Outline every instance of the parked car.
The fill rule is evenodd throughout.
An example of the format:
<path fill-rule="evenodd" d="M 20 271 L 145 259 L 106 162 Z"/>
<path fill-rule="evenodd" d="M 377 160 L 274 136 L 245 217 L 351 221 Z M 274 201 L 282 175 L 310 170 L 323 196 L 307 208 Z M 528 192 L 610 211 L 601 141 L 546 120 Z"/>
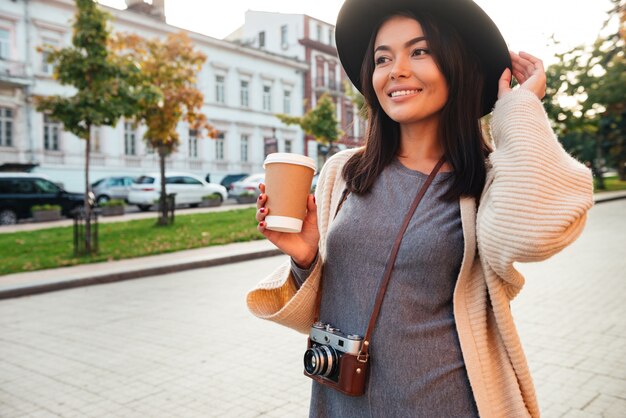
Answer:
<path fill-rule="evenodd" d="M 54 183 L 49 177 L 40 174 L 24 173 L 10 173 L 0 173 L 0 224 L 16 224 L 18 220 L 32 217 L 31 208 L 35 205 L 61 205 L 61 213 L 65 216 L 70 216 L 73 210 L 82 208 L 84 201 L 84 194 L 68 192 Z"/>
<path fill-rule="evenodd" d="M 310 188 L 311 193 L 315 193 L 316 187 L 318 182 L 319 174 L 318 172 L 317 174 L 315 174 L 312 180 L 312 181 L 311 190 Z"/>
<path fill-rule="evenodd" d="M 229 174 L 224 177 L 221 181 L 220 184 L 226 188 L 228 190 L 232 189 L 231 188 L 232 183 L 241 180 L 245 178 L 250 175 L 247 173 L 239 173 L 235 174 Z"/>
<path fill-rule="evenodd" d="M 166 174 L 166 194 L 176 193 L 175 199 L 176 205 L 183 204 L 188 205 L 192 207 L 196 207 L 201 203 L 204 196 L 214 194 L 218 194 L 223 202 L 228 196 L 226 189 L 222 186 L 217 184 L 205 182 L 202 178 L 192 174 L 171 172 Z M 140 176 L 132 186 L 127 199 L 129 204 L 138 206 L 140 210 L 147 211 L 160 198 L 161 184 L 161 177 L 159 173 L 152 173 Z"/>
<path fill-rule="evenodd" d="M 113 199 L 127 200 L 131 187 L 135 179 L 134 177 L 126 176 L 113 176 L 100 179 L 91 185 L 97 204 L 99 205 Z"/>
<path fill-rule="evenodd" d="M 256 196 L 260 195 L 259 184 L 265 181 L 265 173 L 259 173 L 257 174 L 253 174 L 241 180 L 233 182 L 229 191 L 229 195 L 234 197 L 238 197 L 242 195 L 247 193 L 251 193 Z"/>

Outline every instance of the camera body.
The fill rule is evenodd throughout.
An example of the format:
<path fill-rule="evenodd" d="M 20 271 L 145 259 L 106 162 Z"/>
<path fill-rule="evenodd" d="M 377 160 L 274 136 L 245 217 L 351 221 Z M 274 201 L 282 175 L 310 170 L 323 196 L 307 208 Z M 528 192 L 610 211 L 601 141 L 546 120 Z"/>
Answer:
<path fill-rule="evenodd" d="M 361 395 L 364 391 L 368 360 L 366 356 L 363 360 L 359 355 L 364 342 L 360 335 L 352 334 L 346 335 L 330 324 L 317 322 L 311 326 L 308 342 L 308 348 L 304 355 L 304 374 L 322 384 L 333 387 L 343 393 L 353 396 Z"/>

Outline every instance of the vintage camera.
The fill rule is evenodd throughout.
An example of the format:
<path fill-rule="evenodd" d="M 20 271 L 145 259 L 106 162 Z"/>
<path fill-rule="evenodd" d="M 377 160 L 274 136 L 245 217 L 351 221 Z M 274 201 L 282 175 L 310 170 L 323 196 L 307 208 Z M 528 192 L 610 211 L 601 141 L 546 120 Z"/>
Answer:
<path fill-rule="evenodd" d="M 315 322 L 310 329 L 308 348 L 304 355 L 304 366 L 306 375 L 323 384 L 331 386 L 344 393 L 354 396 L 362 394 L 364 390 L 367 361 L 359 356 L 363 342 L 363 337 L 353 334 L 345 335 L 338 329 L 329 324 L 321 322 Z"/>

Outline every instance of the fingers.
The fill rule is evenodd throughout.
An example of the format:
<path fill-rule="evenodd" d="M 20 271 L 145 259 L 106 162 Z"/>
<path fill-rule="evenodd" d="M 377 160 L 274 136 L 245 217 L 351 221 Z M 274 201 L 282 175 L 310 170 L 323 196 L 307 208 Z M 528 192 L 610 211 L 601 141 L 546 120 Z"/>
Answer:
<path fill-rule="evenodd" d="M 518 81 L 522 88 L 529 90 L 535 94 L 540 100 L 545 96 L 546 82 L 546 75 L 542 61 L 538 58 L 525 52 L 517 53 L 510 51 L 510 55 L 512 64 L 512 71 L 513 75 Z"/>
<path fill-rule="evenodd" d="M 511 91 L 510 85 L 511 81 L 511 70 L 507 67 L 502 74 L 499 80 L 498 85 L 498 98 L 500 98 L 507 93 Z"/>
<path fill-rule="evenodd" d="M 265 187 L 265 186 L 262 182 L 259 186 L 259 190 L 261 191 L 261 194 L 258 196 L 256 204 L 257 208 L 258 209 L 264 206 L 266 202 Z"/>
<path fill-rule="evenodd" d="M 307 218 L 306 216 L 307 221 L 311 223 L 316 226 L 317 226 L 317 207 L 314 195 L 309 195 L 307 199 Z"/>
<path fill-rule="evenodd" d="M 265 205 L 267 200 L 267 196 L 265 193 L 265 185 L 262 183 L 259 184 L 259 189 L 261 193 L 258 197 L 256 202 L 257 210 L 255 217 L 257 221 L 261 223 L 266 217 L 269 210 Z"/>
<path fill-rule="evenodd" d="M 532 63 L 535 68 L 543 70 L 544 69 L 542 60 L 528 53 L 521 51 L 520 50 L 519 56 L 524 59 Z"/>

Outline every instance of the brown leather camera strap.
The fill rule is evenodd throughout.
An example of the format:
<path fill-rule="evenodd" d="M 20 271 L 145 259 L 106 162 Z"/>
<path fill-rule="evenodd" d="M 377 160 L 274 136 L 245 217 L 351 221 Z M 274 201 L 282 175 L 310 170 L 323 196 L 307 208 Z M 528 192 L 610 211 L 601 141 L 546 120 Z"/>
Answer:
<path fill-rule="evenodd" d="M 361 350 L 358 355 L 358 360 L 366 363 L 369 357 L 368 351 L 370 339 L 382 304 L 400 246 L 405 232 L 416 209 L 436 175 L 445 161 L 445 156 L 440 159 L 431 172 L 423 185 L 417 194 L 411 206 L 406 215 L 403 223 L 399 231 L 386 266 L 384 274 L 379 289 L 367 330 L 362 345 Z"/>

